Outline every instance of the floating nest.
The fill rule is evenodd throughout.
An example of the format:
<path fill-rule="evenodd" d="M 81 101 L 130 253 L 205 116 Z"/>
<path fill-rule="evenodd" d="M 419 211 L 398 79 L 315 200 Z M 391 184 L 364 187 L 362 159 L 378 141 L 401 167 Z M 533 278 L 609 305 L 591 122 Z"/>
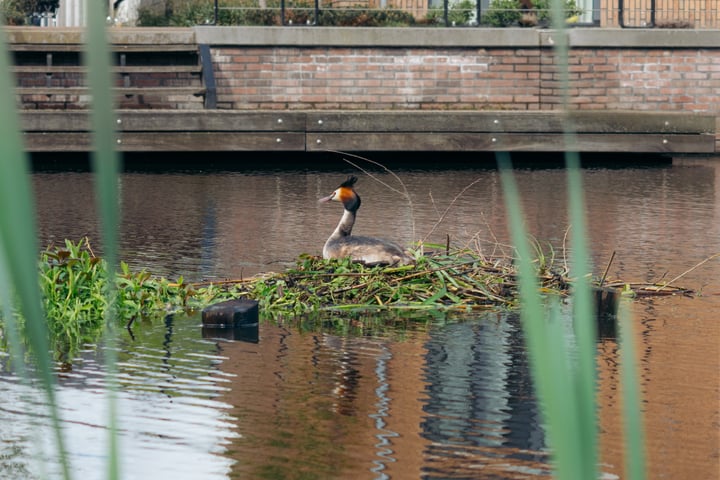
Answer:
<path fill-rule="evenodd" d="M 434 252 L 416 255 L 416 263 L 399 266 L 368 266 L 348 260 L 326 260 L 312 255 L 301 255 L 294 266 L 282 272 L 262 274 L 246 279 L 191 283 L 185 283 L 181 278 L 173 282 L 144 271 L 132 272 L 126 264 L 122 264 L 114 283 L 116 293 L 115 316 L 124 319 L 137 318 L 180 309 L 194 310 L 222 300 L 240 297 L 257 300 L 262 313 L 273 315 L 298 315 L 312 312 L 383 309 L 408 310 L 451 310 L 466 311 L 497 308 L 516 308 L 518 303 L 517 268 L 511 257 L 489 258 L 471 249 L 453 250 L 442 248 Z M 48 249 L 41 258 L 41 284 L 49 323 L 63 330 L 72 322 L 101 326 L 107 304 L 103 295 L 108 273 L 106 262 L 94 256 L 86 239 L 76 244 L 67 240 L 66 246 Z M 604 278 L 591 286 L 604 292 L 602 297 L 669 295 L 692 295 L 694 291 L 673 285 L 682 275 L 664 284 L 647 284 L 620 282 L 605 282 Z M 572 282 L 566 270 L 556 268 L 553 262 L 540 255 L 534 263 L 542 294 L 564 296 L 570 293 Z M 717 254 L 696 265 L 693 269 L 714 258 Z"/>
<path fill-rule="evenodd" d="M 471 250 L 463 250 L 449 253 L 434 253 L 418 256 L 416 263 L 411 265 L 383 267 L 370 267 L 347 260 L 325 260 L 316 256 L 302 255 L 295 266 L 281 273 L 269 273 L 243 280 L 227 280 L 223 282 L 193 284 L 197 289 L 222 288 L 223 296 L 242 297 L 258 300 L 262 311 L 271 314 L 300 314 L 315 311 L 337 311 L 377 309 L 417 310 L 430 309 L 467 311 L 497 308 L 516 308 L 518 303 L 517 270 L 512 258 L 489 259 Z M 593 282 L 594 290 L 612 291 L 613 297 L 692 294 L 691 290 L 673 286 L 618 282 L 607 283 Z M 557 270 L 535 261 L 542 294 L 565 296 L 570 293 L 572 283 L 564 271 Z"/>

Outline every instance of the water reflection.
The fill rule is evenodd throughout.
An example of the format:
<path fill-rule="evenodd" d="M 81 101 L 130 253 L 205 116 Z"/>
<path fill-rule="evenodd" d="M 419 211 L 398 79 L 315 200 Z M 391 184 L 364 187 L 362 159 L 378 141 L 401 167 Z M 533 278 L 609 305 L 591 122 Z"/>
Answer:
<path fill-rule="evenodd" d="M 536 403 L 532 393 L 530 376 L 517 318 L 506 314 L 478 323 L 458 323 L 432 333 L 426 345 L 427 351 L 425 370 L 428 384 L 425 410 L 428 414 L 422 425 L 423 436 L 431 442 L 427 450 L 429 479 L 434 472 L 442 478 L 457 457 L 473 458 L 470 464 L 452 465 L 459 479 L 481 474 L 514 478 L 519 474 L 536 475 L 549 474 L 546 463 L 544 436 Z"/>
<path fill-rule="evenodd" d="M 223 455 L 230 440 L 236 437 L 235 420 L 228 412 L 231 406 L 217 399 L 222 392 L 229 389 L 233 379 L 216 367 L 224 358 L 217 355 L 216 343 L 199 340 L 198 319 L 185 319 L 177 323 L 171 318 L 156 325 L 145 324 L 136 329 L 136 339 L 123 336 L 118 365 L 118 417 L 122 478 L 131 479 L 157 478 L 196 479 L 226 479 L 234 461 Z M 101 355 L 93 348 L 87 348 L 73 363 L 72 370 L 59 373 L 58 401 L 71 469 L 74 478 L 101 479 L 106 477 L 108 426 L 106 373 Z M 0 421 L 3 426 L 0 436 L 0 478 L 12 479 L 61 478 L 60 465 L 50 460 L 48 473 L 37 470 L 36 458 L 52 458 L 54 436 L 42 401 L 43 395 L 37 388 L 25 385 L 7 371 L 7 364 L 3 362 L 0 371 Z"/>
<path fill-rule="evenodd" d="M 396 319 L 379 327 L 377 317 L 332 319 L 309 324 L 304 320 L 265 321 L 251 343 L 200 329 L 199 321 L 175 319 L 135 325 L 120 347 L 121 402 L 126 478 L 448 478 L 541 478 L 549 475 L 547 453 L 516 317 L 500 314 L 456 319 L 435 316 Z M 720 250 L 720 186 L 716 162 L 694 165 L 584 170 L 591 246 L 598 274 L 616 251 L 609 275 L 629 281 L 668 279 L 687 271 L 680 284 L 704 292 L 698 299 L 666 298 L 633 303 L 647 425 L 649 478 L 715 478 L 720 450 L 717 440 L 720 331 L 715 316 L 720 307 L 720 266 L 715 261 L 693 270 L 687 269 Z M 297 171 L 132 173 L 122 175 L 122 257 L 134 267 L 169 276 L 183 275 L 189 279 L 238 277 L 286 266 L 301 252 L 318 253 L 341 212 L 315 203 L 345 177 L 346 171 Z M 456 245 L 468 245 L 492 256 L 509 254 L 502 194 L 495 170 L 470 168 L 444 171 L 398 171 L 410 191 L 412 206 L 378 183 L 363 176 L 358 189 L 364 198 L 357 233 L 391 237 L 404 243 L 419 239 L 444 243 L 447 234 Z M 104 458 L 104 370 L 94 350 L 87 350 L 61 380 L 64 424 L 71 442 L 73 468 L 88 478 L 97 478 Z M 34 177 L 42 244 L 86 236 L 98 238 L 90 174 L 84 173 L 36 173 Z M 568 248 L 565 176 L 561 169 L 519 170 L 517 177 L 530 233 L 562 262 Z M 32 442 L 37 394 L 5 372 L 0 377 L 0 478 L 33 477 L 29 461 L 36 448 Z M 610 478 L 622 476 L 622 445 L 616 339 L 610 331 L 597 342 L 602 470 Z M 34 399 L 19 404 L 25 394 Z"/>
<path fill-rule="evenodd" d="M 316 200 L 333 189 L 346 173 L 336 172 L 293 172 L 285 173 L 196 172 L 168 174 L 127 173 L 122 176 L 122 256 L 131 266 L 170 276 L 184 275 L 188 279 L 242 277 L 262 271 L 283 269 L 301 253 L 318 254 L 341 214 L 339 206 L 318 205 Z M 715 167 L 701 165 L 617 170 L 600 169 L 584 171 L 592 251 L 597 265 L 606 265 L 613 250 L 618 253 L 609 275 L 640 280 L 657 280 L 669 271 L 678 273 L 716 252 L 720 245 L 720 225 Z M 460 170 L 456 171 L 398 172 L 410 193 L 412 204 L 370 177 L 362 177 L 357 188 L 364 198 L 356 228 L 359 234 L 388 237 L 406 244 L 420 239 L 445 244 L 447 234 L 455 245 L 468 245 L 490 255 L 510 255 L 502 194 L 497 173 L 492 170 Z M 86 201 L 93 196 L 90 173 L 38 173 L 33 176 L 38 202 L 40 238 L 43 245 L 88 235 L 93 243 L 98 243 L 97 223 L 92 202 Z M 548 252 L 561 259 L 568 247 L 565 176 L 562 170 L 519 170 L 517 177 L 530 232 Z M 378 173 L 377 178 L 395 187 L 401 187 L 391 175 Z M 660 245 L 665 250 L 658 256 L 656 249 Z M 472 181 L 478 182 L 460 195 Z"/>
<path fill-rule="evenodd" d="M 264 324 L 259 344 L 223 343 L 221 352 L 229 358 L 220 367 L 235 376 L 241 388 L 228 391 L 223 400 L 236 406 L 240 432 L 254 432 L 233 442 L 236 475 L 254 478 L 269 470 L 280 478 L 296 478 L 311 474 L 336 478 L 431 478 L 462 478 L 483 472 L 506 478 L 530 478 L 549 474 L 541 425 L 530 385 L 529 373 L 515 317 L 495 314 L 472 321 L 455 321 L 427 324 L 417 323 L 408 330 L 386 331 L 393 336 L 402 335 L 402 341 L 358 336 L 340 337 L 331 333 L 306 332 Z M 258 376 L 259 366 L 273 375 Z"/>

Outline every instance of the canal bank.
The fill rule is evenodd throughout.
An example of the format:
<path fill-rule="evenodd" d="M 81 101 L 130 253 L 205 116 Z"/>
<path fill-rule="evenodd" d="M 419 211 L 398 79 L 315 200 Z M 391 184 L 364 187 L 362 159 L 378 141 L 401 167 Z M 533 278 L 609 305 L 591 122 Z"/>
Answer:
<path fill-rule="evenodd" d="M 119 149 L 220 150 L 322 150 L 555 151 L 567 149 L 582 151 L 625 151 L 710 154 L 720 151 L 720 30 L 676 30 L 568 29 L 568 89 L 564 88 L 554 46 L 560 41 L 559 32 L 544 29 L 253 27 L 202 27 L 182 29 L 114 28 L 109 32 L 116 59 L 119 116 L 143 115 L 142 135 L 135 137 L 119 122 Z M 32 137 L 27 149 L 37 151 L 78 149 L 78 141 L 61 142 L 80 125 L 69 116 L 62 122 L 48 118 L 58 114 L 78 115 L 90 105 L 80 58 L 83 31 L 70 29 L 6 28 L 15 60 L 19 103 L 26 112 L 23 128 Z M 566 144 L 562 132 L 565 124 L 578 131 L 577 143 Z M 573 117 L 567 123 L 562 113 L 566 104 Z M 167 133 L 169 117 L 175 135 Z"/>

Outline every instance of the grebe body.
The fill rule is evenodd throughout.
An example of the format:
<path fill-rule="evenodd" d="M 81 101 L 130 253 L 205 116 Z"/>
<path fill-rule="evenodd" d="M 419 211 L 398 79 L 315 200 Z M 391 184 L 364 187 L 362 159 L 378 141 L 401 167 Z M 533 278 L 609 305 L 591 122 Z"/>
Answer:
<path fill-rule="evenodd" d="M 355 192 L 353 187 L 357 180 L 356 176 L 351 176 L 328 196 L 320 199 L 321 202 L 334 201 L 342 202 L 344 209 L 343 214 L 339 223 L 324 245 L 323 250 L 323 258 L 328 259 L 346 258 L 369 265 L 391 265 L 412 263 L 413 259 L 398 245 L 392 242 L 378 238 L 352 235 L 352 231 L 361 202 L 359 195 Z"/>

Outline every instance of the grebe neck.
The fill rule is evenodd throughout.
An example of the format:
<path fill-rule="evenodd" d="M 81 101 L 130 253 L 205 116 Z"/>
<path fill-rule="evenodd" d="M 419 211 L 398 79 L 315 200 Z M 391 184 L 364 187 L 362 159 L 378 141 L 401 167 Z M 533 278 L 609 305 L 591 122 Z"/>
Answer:
<path fill-rule="evenodd" d="M 356 212 L 345 209 L 344 210 L 343 214 L 336 228 L 330 238 L 332 240 L 350 236 L 355 222 L 356 216 Z"/>

